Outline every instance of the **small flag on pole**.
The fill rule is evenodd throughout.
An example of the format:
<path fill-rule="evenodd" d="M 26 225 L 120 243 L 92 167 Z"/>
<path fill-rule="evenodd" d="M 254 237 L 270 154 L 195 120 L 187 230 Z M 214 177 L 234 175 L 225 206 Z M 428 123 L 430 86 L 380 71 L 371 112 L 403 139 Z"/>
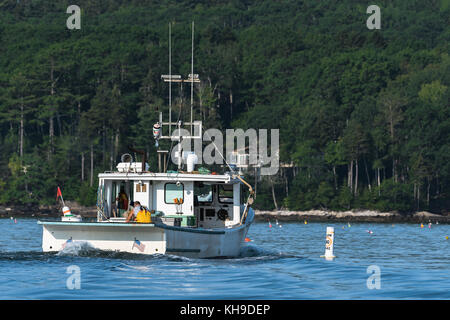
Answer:
<path fill-rule="evenodd" d="M 57 192 L 56 200 L 58 200 L 58 197 L 61 197 L 61 199 L 63 206 L 65 206 L 64 201 L 61 190 L 58 185 Z"/>
<path fill-rule="evenodd" d="M 144 252 L 145 248 L 145 245 L 138 240 L 136 239 L 135 238 L 132 249 L 135 247 L 142 252 Z"/>
<path fill-rule="evenodd" d="M 65 248 L 67 244 L 72 242 L 72 238 L 68 239 L 62 246 L 62 250 L 63 249 Z"/>
<path fill-rule="evenodd" d="M 58 197 L 62 196 L 62 193 L 58 185 L 57 192 L 56 200 L 58 200 Z"/>

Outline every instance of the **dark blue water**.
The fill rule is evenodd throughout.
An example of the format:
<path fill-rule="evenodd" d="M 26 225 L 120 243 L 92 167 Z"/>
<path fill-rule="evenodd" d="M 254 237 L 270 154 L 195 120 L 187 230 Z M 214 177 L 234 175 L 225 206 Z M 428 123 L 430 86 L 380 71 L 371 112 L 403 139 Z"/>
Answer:
<path fill-rule="evenodd" d="M 241 299 L 450 299 L 450 241 L 444 237 L 450 236 L 450 225 L 432 225 L 431 229 L 414 224 L 353 224 L 349 227 L 341 223 L 283 223 L 282 229 L 274 223 L 271 229 L 266 222 L 253 224 L 248 235 L 252 242 L 244 244 L 240 257 L 233 259 L 191 259 L 172 256 L 147 256 L 97 251 L 87 247 L 73 246 L 61 253 L 41 253 L 42 228 L 35 219 L 18 219 L 16 223 L 9 219 L 0 219 L 0 299 Z M 326 261 L 319 256 L 324 254 L 326 226 L 335 226 L 335 243 L 334 252 L 337 257 L 334 261 Z M 380 267 L 379 289 L 369 289 L 366 282 L 373 273 L 367 273 L 367 268 L 372 265 Z M 69 266 L 79 267 L 80 289 L 69 289 L 67 283 L 72 274 L 67 272 Z"/>

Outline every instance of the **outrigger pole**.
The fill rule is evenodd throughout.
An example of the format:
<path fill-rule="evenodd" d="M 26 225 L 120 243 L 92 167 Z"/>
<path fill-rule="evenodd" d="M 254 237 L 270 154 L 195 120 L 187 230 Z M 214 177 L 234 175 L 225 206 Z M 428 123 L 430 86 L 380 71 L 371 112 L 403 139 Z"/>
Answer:
<path fill-rule="evenodd" d="M 249 196 L 245 205 L 244 211 L 241 218 L 240 223 L 242 225 L 248 213 L 250 206 L 253 204 L 254 200 L 254 191 L 251 185 L 238 175 L 234 174 L 233 177 L 238 179 L 249 188 Z"/>

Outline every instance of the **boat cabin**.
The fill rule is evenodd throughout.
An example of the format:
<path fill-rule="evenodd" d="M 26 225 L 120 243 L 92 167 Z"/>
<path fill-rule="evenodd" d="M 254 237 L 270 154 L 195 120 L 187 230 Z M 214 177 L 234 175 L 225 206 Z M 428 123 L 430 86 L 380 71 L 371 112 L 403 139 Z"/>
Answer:
<path fill-rule="evenodd" d="M 189 227 L 210 228 L 221 228 L 234 226 L 240 223 L 242 209 L 241 206 L 242 184 L 240 180 L 228 174 L 218 175 L 219 174 L 179 173 L 123 172 L 119 171 L 99 174 L 99 188 L 97 204 L 98 209 L 98 221 L 104 221 L 125 222 L 127 212 L 130 208 L 130 202 L 139 201 L 141 205 L 152 212 L 152 222 L 160 222 L 168 225 Z"/>

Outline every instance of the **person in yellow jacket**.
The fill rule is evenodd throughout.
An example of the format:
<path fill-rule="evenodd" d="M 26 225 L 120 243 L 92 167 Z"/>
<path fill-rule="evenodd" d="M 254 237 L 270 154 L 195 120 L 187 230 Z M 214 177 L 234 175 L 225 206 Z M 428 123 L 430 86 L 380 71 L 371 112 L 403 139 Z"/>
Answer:
<path fill-rule="evenodd" d="M 151 223 L 151 215 L 150 211 L 142 207 L 139 201 L 135 201 L 133 204 L 134 209 L 130 210 L 130 211 L 126 220 L 127 223 L 131 221 L 134 221 L 140 223 Z"/>

